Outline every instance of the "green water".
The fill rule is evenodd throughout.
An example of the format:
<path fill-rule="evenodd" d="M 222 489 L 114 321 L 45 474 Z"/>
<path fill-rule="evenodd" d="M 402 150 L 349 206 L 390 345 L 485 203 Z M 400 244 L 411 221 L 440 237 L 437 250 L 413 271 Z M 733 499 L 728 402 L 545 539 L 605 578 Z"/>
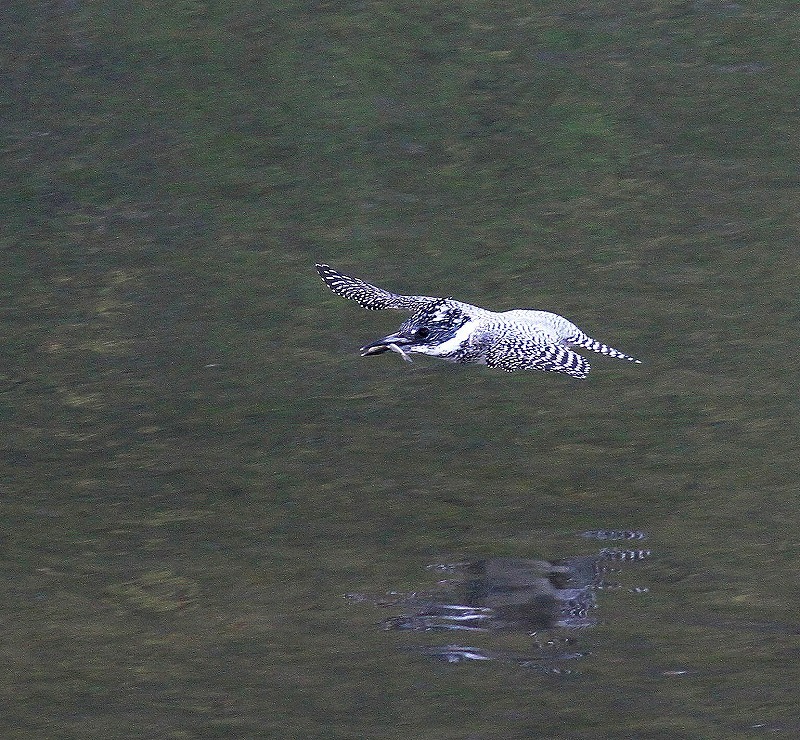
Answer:
<path fill-rule="evenodd" d="M 672 738 L 795 737 L 798 733 L 798 415 L 798 117 L 800 8 L 781 0 L 595 2 L 116 2 L 11 0 L 1 5 L 0 166 L 2 493 L 2 736 L 10 738 Z M 431 590 L 440 576 L 426 566 L 469 558 L 557 559 L 591 554 L 603 545 L 575 536 L 589 529 L 641 529 L 653 555 L 619 573 L 622 589 L 597 593 L 597 626 L 579 630 L 583 656 L 566 676 L 533 671 L 505 661 L 435 663 L 413 649 L 455 641 L 525 652 L 535 638 L 520 632 L 477 637 L 383 631 L 381 621 L 401 611 L 345 595 Z M 530 307 L 561 312 L 595 337 L 644 360 L 641 367 L 596 356 L 588 381 L 537 373 L 503 373 L 386 355 L 361 359 L 356 348 L 397 328 L 400 314 L 368 313 L 328 292 L 312 268 L 318 260 L 396 291 L 449 296 L 491 308 Z"/>

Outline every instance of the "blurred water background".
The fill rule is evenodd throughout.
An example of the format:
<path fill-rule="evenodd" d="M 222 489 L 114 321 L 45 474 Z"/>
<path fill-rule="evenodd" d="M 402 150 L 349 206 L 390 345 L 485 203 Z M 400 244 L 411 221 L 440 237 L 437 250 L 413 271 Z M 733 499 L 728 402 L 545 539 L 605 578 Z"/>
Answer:
<path fill-rule="evenodd" d="M 798 701 L 798 372 L 800 8 L 787 0 L 570 0 L 526 2 L 347 2 L 8 0 L 1 4 L 0 206 L 3 464 L 0 492 L 3 624 L 0 728 L 6 738 L 679 738 L 798 737 Z M 530 307 L 560 312 L 595 337 L 644 360 L 641 367 L 596 356 L 587 382 L 541 373 L 508 374 L 386 355 L 361 359 L 356 348 L 396 328 L 399 314 L 368 313 L 328 292 L 312 269 L 317 260 L 399 292 L 449 296 L 495 309 Z M 513 596 L 514 618 L 497 612 Z"/>

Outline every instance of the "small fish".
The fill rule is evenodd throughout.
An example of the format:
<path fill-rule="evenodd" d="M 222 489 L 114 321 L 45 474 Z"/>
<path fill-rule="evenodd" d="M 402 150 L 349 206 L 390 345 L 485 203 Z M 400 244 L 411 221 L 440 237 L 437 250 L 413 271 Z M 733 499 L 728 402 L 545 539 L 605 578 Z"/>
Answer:
<path fill-rule="evenodd" d="M 395 344 L 389 344 L 388 346 L 390 350 L 399 354 L 400 354 L 405 361 L 411 363 L 412 360 L 408 353 L 405 352 L 399 345 Z"/>
<path fill-rule="evenodd" d="M 412 361 L 408 353 L 403 350 L 398 344 L 392 343 L 388 343 L 386 344 L 373 344 L 363 347 L 361 352 L 361 356 L 366 356 L 383 353 L 388 350 L 395 352 L 401 355 L 405 361 L 411 363 Z"/>

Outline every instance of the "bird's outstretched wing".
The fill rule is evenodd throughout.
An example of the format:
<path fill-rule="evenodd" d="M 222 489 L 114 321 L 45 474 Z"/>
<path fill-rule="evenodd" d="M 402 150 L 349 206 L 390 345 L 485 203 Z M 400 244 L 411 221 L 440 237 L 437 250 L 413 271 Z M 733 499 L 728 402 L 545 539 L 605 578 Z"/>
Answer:
<path fill-rule="evenodd" d="M 513 335 L 507 335 L 494 344 L 487 352 L 486 361 L 488 366 L 510 372 L 518 370 L 536 370 L 562 373 L 578 378 L 585 378 L 590 370 L 590 364 L 585 358 L 565 347 L 551 344 L 542 343 L 526 338 Z"/>
<path fill-rule="evenodd" d="M 396 294 L 381 288 L 374 286 L 359 279 L 342 274 L 325 264 L 317 264 L 316 269 L 327 286 L 337 295 L 355 301 L 365 309 L 373 310 L 394 309 L 414 312 L 440 300 L 436 298 L 424 296 L 407 296 Z"/>

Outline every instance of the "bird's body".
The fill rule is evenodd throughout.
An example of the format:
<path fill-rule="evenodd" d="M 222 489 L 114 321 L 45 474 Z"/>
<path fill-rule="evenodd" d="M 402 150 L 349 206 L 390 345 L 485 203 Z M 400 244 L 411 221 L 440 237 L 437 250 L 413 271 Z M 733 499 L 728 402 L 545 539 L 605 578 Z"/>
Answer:
<path fill-rule="evenodd" d="M 463 364 L 480 364 L 510 372 L 521 369 L 557 372 L 580 378 L 585 378 L 591 367 L 585 358 L 569 349 L 574 346 L 637 363 L 641 361 L 589 337 L 574 324 L 560 315 L 544 311 L 520 309 L 496 312 L 449 298 L 399 295 L 337 272 L 327 265 L 319 264 L 317 270 L 324 281 L 333 292 L 371 310 L 394 309 L 411 312 L 412 316 L 395 333 L 362 348 L 362 355 L 377 354 L 389 350 L 397 352 L 410 362 L 409 353 L 416 352 Z"/>

